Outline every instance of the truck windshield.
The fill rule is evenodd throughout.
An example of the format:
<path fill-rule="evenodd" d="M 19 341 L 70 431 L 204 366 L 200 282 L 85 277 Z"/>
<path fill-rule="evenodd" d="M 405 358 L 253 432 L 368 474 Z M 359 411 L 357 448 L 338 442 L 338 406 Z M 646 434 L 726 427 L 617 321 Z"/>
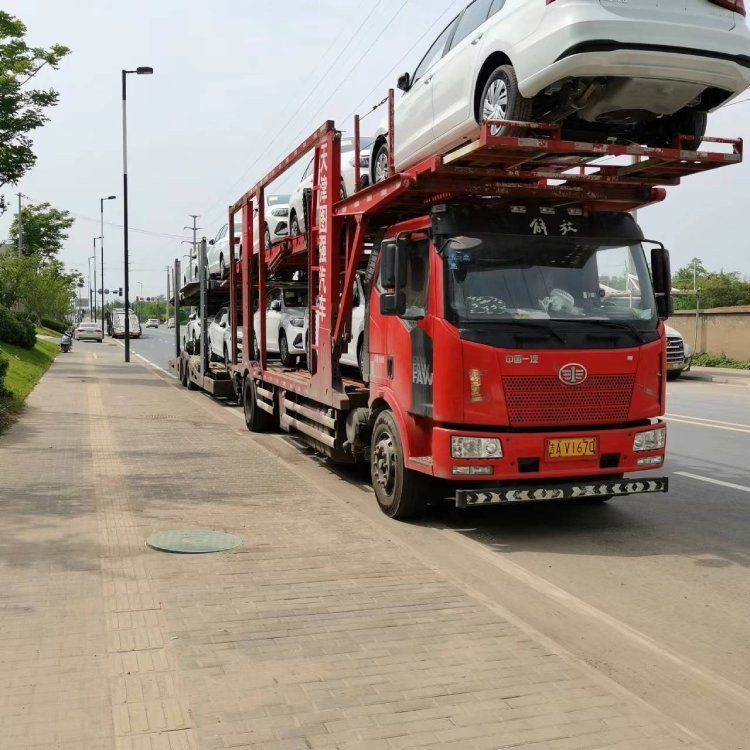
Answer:
<path fill-rule="evenodd" d="M 641 243 L 623 244 L 608 240 L 559 237 L 525 237 L 477 233 L 470 237 L 455 237 L 447 241 L 444 251 L 448 282 L 447 297 L 449 308 L 456 322 L 465 324 L 535 320 L 577 321 L 594 323 L 616 321 L 632 323 L 641 330 L 654 330 L 657 324 L 656 306 L 650 277 Z"/>

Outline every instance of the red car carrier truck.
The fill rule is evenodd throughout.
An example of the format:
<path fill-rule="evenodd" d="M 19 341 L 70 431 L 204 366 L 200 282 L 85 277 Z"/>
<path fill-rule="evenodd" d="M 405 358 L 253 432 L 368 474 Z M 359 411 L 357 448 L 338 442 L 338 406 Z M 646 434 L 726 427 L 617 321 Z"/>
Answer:
<path fill-rule="evenodd" d="M 672 311 L 669 251 L 643 235 L 631 212 L 659 201 L 686 176 L 742 161 L 742 141 L 706 138 L 703 151 L 632 146 L 565 142 L 556 126 L 527 123 L 485 123 L 479 140 L 449 154 L 440 154 L 342 200 L 340 189 L 340 133 L 330 121 L 292 152 L 287 159 L 230 207 L 229 309 L 246 342 L 240 351 L 233 321 L 230 370 L 250 431 L 282 430 L 298 434 L 336 461 L 369 462 L 376 498 L 384 513 L 399 519 L 417 516 L 429 501 L 449 497 L 460 507 L 575 498 L 603 501 L 615 496 L 667 492 L 669 480 L 659 475 L 665 456 L 666 351 L 664 322 Z M 310 196 L 306 234 L 266 247 L 263 236 L 253 238 L 253 227 L 264 226 L 265 190 L 309 151 L 314 151 L 314 184 Z M 269 285 L 286 278 L 308 283 L 307 356 L 298 367 L 284 367 L 265 353 Z M 365 319 L 360 370 L 346 368 L 338 362 L 349 343 L 356 276 L 365 292 Z M 512 126 L 524 136 L 495 136 L 490 125 Z"/>

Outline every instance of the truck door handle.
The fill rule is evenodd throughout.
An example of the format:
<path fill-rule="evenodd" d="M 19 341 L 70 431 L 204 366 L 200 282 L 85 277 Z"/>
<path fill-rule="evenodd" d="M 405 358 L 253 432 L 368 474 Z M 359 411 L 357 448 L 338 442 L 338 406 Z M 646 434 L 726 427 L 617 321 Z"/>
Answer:
<path fill-rule="evenodd" d="M 480 34 L 473 39 L 471 43 L 473 45 L 477 45 L 482 38 L 483 38 L 484 34 L 482 34 L 484 33 Z"/>

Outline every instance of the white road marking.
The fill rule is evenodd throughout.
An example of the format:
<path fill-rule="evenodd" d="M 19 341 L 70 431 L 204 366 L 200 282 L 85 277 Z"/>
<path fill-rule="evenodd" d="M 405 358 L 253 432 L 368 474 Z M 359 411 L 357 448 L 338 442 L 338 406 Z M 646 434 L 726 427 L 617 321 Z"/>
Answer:
<path fill-rule="evenodd" d="M 734 432 L 746 434 L 750 434 L 750 427 L 743 428 L 739 427 L 728 426 L 724 423 L 701 421 L 691 418 L 687 419 L 666 415 L 663 419 L 668 422 L 687 424 L 718 430 Z"/>
<path fill-rule="evenodd" d="M 686 472 L 673 472 L 677 475 L 699 481 L 717 485 L 720 486 L 750 493 L 750 487 L 728 482 L 723 481 L 698 475 Z"/>
<path fill-rule="evenodd" d="M 709 423 L 746 429 L 750 429 L 750 425 L 719 420 L 698 417 L 690 415 L 672 414 L 667 414 L 668 417 Z"/>
<path fill-rule="evenodd" d="M 138 353 L 132 350 L 132 346 L 131 349 L 132 354 L 140 359 L 151 367 L 159 371 L 173 379 L 178 380 L 179 378 L 174 374 L 162 368 Z M 117 344 L 119 344 L 124 350 L 124 343 L 118 340 L 115 340 Z"/>

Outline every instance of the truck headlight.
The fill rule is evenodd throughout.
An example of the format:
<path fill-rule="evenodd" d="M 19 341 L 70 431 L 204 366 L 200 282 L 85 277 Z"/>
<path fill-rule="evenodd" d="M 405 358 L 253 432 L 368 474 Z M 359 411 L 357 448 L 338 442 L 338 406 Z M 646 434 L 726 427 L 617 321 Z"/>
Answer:
<path fill-rule="evenodd" d="M 633 448 L 634 452 L 644 452 L 660 450 L 664 449 L 666 445 L 666 428 L 662 427 L 654 430 L 639 433 L 635 436 Z"/>
<path fill-rule="evenodd" d="M 295 318 L 290 320 L 290 325 L 293 327 L 299 328 L 303 328 L 304 326 L 304 319 L 302 318 Z"/>
<path fill-rule="evenodd" d="M 477 459 L 498 459 L 503 457 L 502 445 L 500 440 L 496 438 L 484 438 L 457 436 L 451 436 L 451 458 L 468 460 Z"/>

